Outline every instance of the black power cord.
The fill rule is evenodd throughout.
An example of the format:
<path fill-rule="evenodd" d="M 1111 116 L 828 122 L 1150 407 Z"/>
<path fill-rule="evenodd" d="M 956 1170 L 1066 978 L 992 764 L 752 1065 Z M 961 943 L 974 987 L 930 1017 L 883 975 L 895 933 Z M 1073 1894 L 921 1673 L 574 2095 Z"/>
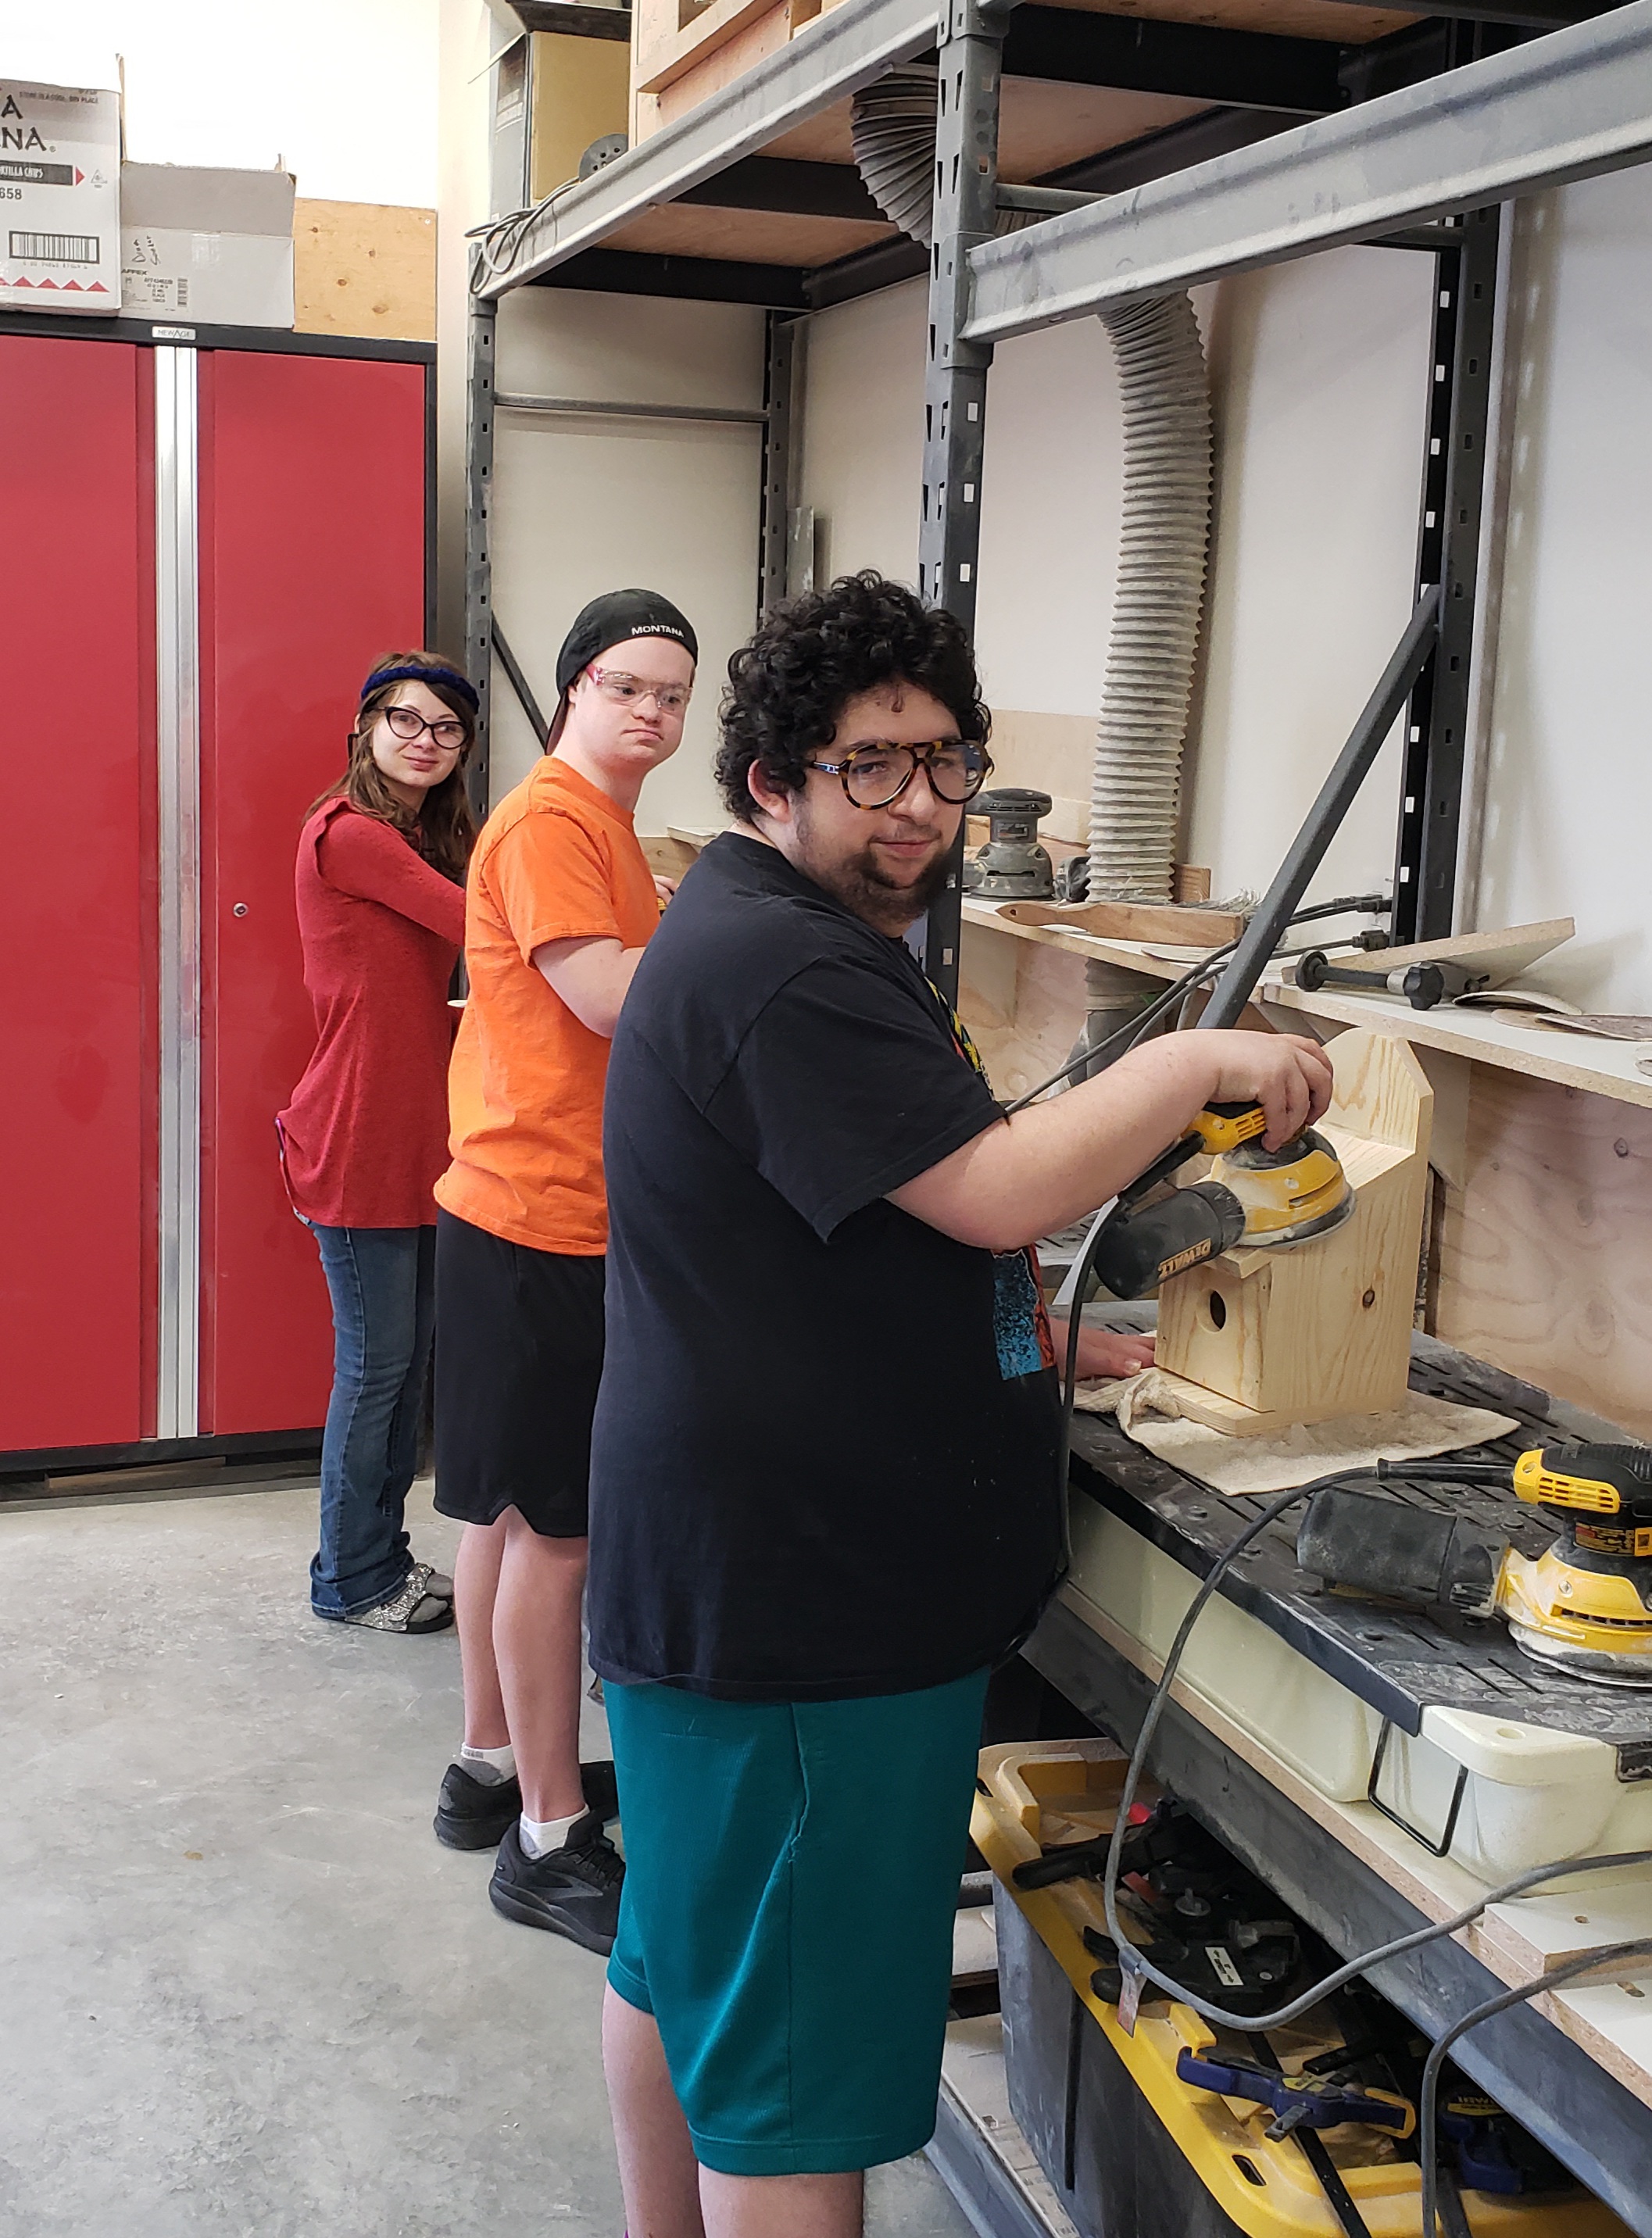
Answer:
<path fill-rule="evenodd" d="M 1451 2047 L 1467 2032 L 1488 2018 L 1601 1968 L 1613 1966 L 1631 1957 L 1652 1954 L 1651 1937 L 1610 1945 L 1558 1966 L 1542 1976 L 1507 1990 L 1474 2008 L 1454 2022 L 1434 2043 L 1425 2063 L 1418 2106 L 1422 2181 L 1422 2238 L 1437 2238 L 1439 2202 L 1437 2144 L 1436 2128 L 1440 2075 Z M 1582 1861 L 1569 1869 L 1576 1871 L 1585 1865 L 1624 1863 L 1622 1858 Z"/>
<path fill-rule="evenodd" d="M 1012 1117 L 1052 1089 L 1094 1066 L 1118 1046 L 1131 1047 L 1171 1008 L 1195 991 L 1199 983 L 1237 950 L 1242 936 L 1224 943 L 1209 953 L 1157 997 L 1139 1014 L 1100 1043 L 1090 1046 L 1044 1082 L 1005 1107 L 1005 1117 Z M 1381 894 L 1343 897 L 1303 909 L 1287 919 L 1290 925 L 1351 913 L 1379 914 L 1392 910 L 1391 897 Z"/>
<path fill-rule="evenodd" d="M 1201 1613 L 1235 1562 L 1282 1513 L 1326 1486 L 1362 1476 L 1378 1477 L 1381 1463 L 1337 1471 L 1274 1496 L 1223 1552 L 1200 1584 L 1167 1652 L 1160 1676 L 1140 1726 L 1122 1787 L 1102 1884 L 1104 1912 L 1130 1995 L 1130 1976 L 1149 1983 L 1215 2025 L 1243 2034 L 1262 2034 L 1289 2026 L 1342 1987 L 1383 1963 L 1456 1934 L 1479 1919 L 1489 1908 L 1557 1878 L 1652 1863 L 1652 1851 L 1646 1850 L 1542 1864 L 1505 1881 L 1452 1917 L 1398 1937 L 1353 1959 L 1274 2012 L 1259 2016 L 1234 2014 L 1202 1997 L 1153 1964 L 1125 1933 L 1116 1908 L 1119 1864 L 1137 1791 L 1190 1636 Z M 1652 1948 L 1649 1939 L 1604 1948 L 1485 2003 L 1455 2022 L 1433 2047 L 1425 2071 L 1419 2123 L 1424 2208 L 1423 2238 L 1436 2238 L 1438 2193 L 1437 2143 L 1434 2126 L 1439 2073 L 1452 2043 L 1481 2021 L 1576 1976 Z M 1070 1367 L 1076 1349 L 1069 1334 Z"/>

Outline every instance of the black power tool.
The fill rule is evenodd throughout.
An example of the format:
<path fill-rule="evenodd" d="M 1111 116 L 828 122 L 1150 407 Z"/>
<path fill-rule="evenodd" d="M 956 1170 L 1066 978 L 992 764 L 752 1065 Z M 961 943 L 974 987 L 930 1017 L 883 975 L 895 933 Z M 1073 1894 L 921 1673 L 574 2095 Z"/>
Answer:
<path fill-rule="evenodd" d="M 1463 1519 L 1340 1486 L 1328 1486 L 1311 1500 L 1297 1539 L 1299 1566 L 1346 1588 L 1508 1620 L 1515 1644 L 1536 1659 L 1609 1684 L 1652 1686 L 1652 1448 L 1625 1443 L 1574 1443 L 1529 1450 L 1515 1463 L 1379 1463 L 1377 1475 L 1412 1480 L 1501 1484 L 1555 1520 L 1559 1534 L 1540 1555 L 1530 1557 Z"/>

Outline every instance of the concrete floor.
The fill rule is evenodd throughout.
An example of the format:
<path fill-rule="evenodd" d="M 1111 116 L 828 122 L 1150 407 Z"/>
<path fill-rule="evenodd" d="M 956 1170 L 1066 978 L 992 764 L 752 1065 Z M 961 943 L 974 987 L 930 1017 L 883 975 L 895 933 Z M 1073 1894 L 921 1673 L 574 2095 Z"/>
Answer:
<path fill-rule="evenodd" d="M 5 1766 L 0 1854 L 0 2235 L 17 2238 L 434 2238 L 434 2234 L 619 2238 L 622 2218 L 597 2049 L 602 1963 L 560 1939 L 503 1922 L 488 1906 L 488 1856 L 453 1854 L 437 1845 L 428 1824 L 441 1769 L 461 1728 L 455 1639 L 404 1639 L 317 1623 L 307 1612 L 306 1567 L 314 1543 L 315 1486 L 292 1483 L 196 1497 L 85 1501 L 0 1512 L 0 1763 Z M 872 2174 L 868 2228 L 879 2238 L 964 2238 L 970 2226 L 920 2158 Z M 455 1535 L 419 1487 L 413 1500 L 415 1551 L 448 1567 Z M 600 1712 L 591 1710 L 587 1753 L 604 1753 Z"/>

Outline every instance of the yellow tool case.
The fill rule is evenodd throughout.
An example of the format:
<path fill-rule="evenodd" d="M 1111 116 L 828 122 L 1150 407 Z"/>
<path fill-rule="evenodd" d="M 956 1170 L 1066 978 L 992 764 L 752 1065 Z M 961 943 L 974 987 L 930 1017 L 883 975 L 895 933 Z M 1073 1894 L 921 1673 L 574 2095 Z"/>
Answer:
<path fill-rule="evenodd" d="M 1361 2087 L 1370 2120 L 1279 2128 L 1279 2104 L 1310 2096 L 1324 2115 L 1317 2075 L 1334 2076 L 1336 2055 L 1351 2034 L 1330 2007 L 1270 2037 L 1221 2036 L 1185 2005 L 1145 1999 L 1131 2036 L 1095 1988 L 1098 1955 L 1084 1939 L 1105 1936 L 1098 1876 L 1018 1889 L 1012 1876 L 1049 1849 L 1111 1833 L 1125 1765 L 1106 1740 L 1065 1740 L 997 1746 L 983 1751 L 972 1835 L 993 1872 L 1005 2054 L 1012 2113 L 1084 2238 L 1421 2238 L 1421 2202 L 1413 2109 L 1402 2094 Z M 1627 2238 L 1625 2226 L 1610 2212 L 1531 2147 L 1524 2190 L 1459 2189 L 1470 2238 Z M 1442 2164 L 1515 2183 L 1517 2168 L 1492 2163 L 1514 2125 L 1467 2089 L 1443 2097 L 1442 2130 L 1455 2117 L 1459 2136 L 1490 2140 L 1456 2149 L 1443 2134 Z M 1187 2072 L 1253 2085 L 1264 2073 L 1274 2077 L 1275 2103 L 1259 2102 L 1186 2080 Z M 1229 1978 L 1218 1946 L 1203 1954 Z M 1555 2188 L 1529 2188 L 1532 2168 Z"/>

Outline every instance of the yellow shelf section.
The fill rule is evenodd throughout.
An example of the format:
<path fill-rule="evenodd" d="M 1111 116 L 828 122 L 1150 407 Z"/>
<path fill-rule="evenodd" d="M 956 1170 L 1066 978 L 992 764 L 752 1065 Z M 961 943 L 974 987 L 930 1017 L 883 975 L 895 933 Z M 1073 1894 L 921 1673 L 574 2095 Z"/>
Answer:
<path fill-rule="evenodd" d="M 1420 1046 L 1642 1108 L 1652 1108 L 1652 1078 L 1636 1072 L 1634 1044 L 1570 1035 L 1546 1028 L 1518 1026 L 1481 1012 L 1444 1005 L 1416 1012 L 1400 998 L 1322 990 L 1310 996 L 1285 982 L 1277 964 L 1265 972 L 1257 991 L 1259 1000 L 1338 1026 L 1373 1026 Z M 1178 977 L 1187 963 L 1152 954 L 1138 944 L 1088 935 L 1071 929 L 1022 924 L 1003 917 L 993 904 L 965 900 L 962 910 L 966 929 L 1054 947 L 1078 956 L 1108 962 L 1164 981 Z"/>

